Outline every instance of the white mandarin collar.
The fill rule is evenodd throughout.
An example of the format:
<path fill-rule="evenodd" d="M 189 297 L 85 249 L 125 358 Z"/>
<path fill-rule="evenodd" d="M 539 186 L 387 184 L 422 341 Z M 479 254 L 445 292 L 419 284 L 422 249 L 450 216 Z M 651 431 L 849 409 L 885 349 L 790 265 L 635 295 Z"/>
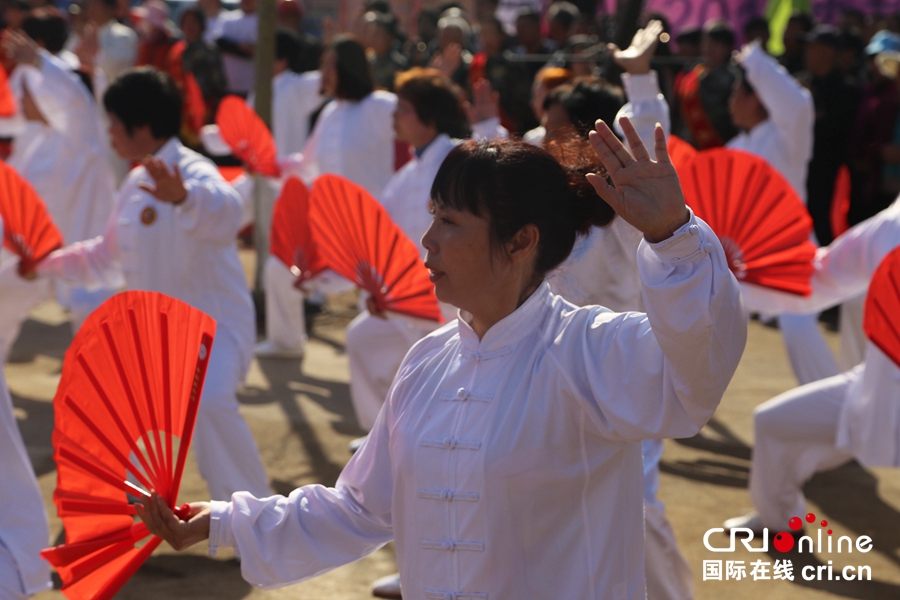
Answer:
<path fill-rule="evenodd" d="M 446 155 L 445 149 L 448 143 L 452 143 L 450 138 L 446 133 L 441 133 L 430 142 L 426 147 L 421 156 L 416 158 L 421 162 L 428 162 L 440 157 L 441 162 Z"/>
<path fill-rule="evenodd" d="M 161 159 L 169 165 L 174 165 L 180 163 L 180 152 L 182 145 L 177 137 L 171 137 L 154 155 L 155 157 Z"/>
<path fill-rule="evenodd" d="M 458 310 L 458 327 L 463 353 L 472 356 L 477 360 L 494 358 L 511 353 L 514 346 L 533 331 L 542 327 L 552 304 L 553 296 L 549 283 L 545 281 L 539 287 L 520 307 L 490 328 L 481 340 L 469 323 L 472 317 L 470 313 Z"/>

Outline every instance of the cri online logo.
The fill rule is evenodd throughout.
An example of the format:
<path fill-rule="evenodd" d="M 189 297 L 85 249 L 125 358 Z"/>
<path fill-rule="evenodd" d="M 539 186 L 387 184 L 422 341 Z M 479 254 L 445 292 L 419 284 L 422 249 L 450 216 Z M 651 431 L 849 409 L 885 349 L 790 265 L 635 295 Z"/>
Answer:
<path fill-rule="evenodd" d="M 711 528 L 704 535 L 704 545 L 710 552 L 735 552 L 736 539 L 740 538 L 741 542 L 749 552 L 768 552 L 769 539 L 768 528 L 763 529 L 761 546 L 756 548 L 749 545 L 756 535 L 750 528 L 732 528 L 729 533 L 730 545 L 725 548 L 717 548 L 711 545 L 710 540 L 711 535 L 715 533 L 724 533 L 724 528 Z M 837 541 L 837 552 L 840 553 L 844 547 L 847 552 L 852 552 L 855 544 L 857 552 L 868 553 L 872 548 L 872 539 L 868 536 L 860 536 L 854 541 L 848 536 L 840 536 Z M 773 536 L 773 546 L 778 552 L 785 553 L 789 552 L 795 547 L 795 539 L 793 533 L 786 531 L 782 531 Z M 804 553 L 804 542 L 809 553 L 813 552 L 813 538 L 809 536 L 802 536 L 797 543 L 797 552 Z M 823 519 L 820 523 L 821 528 L 817 530 L 817 540 L 815 552 L 822 553 L 823 548 L 822 530 L 826 528 L 829 523 Z M 792 531 L 799 531 L 803 526 L 803 521 L 797 516 L 790 518 L 788 525 Z M 833 545 L 832 530 L 827 528 L 826 548 L 825 552 L 833 553 Z M 812 524 L 817 520 L 814 513 L 808 513 L 805 518 L 806 522 Z"/>

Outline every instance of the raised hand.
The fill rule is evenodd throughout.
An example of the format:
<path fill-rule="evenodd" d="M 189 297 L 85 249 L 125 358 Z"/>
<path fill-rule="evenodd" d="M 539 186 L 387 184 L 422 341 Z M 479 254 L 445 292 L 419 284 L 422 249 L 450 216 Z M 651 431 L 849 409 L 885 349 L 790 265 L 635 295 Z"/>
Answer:
<path fill-rule="evenodd" d="M 210 526 L 210 504 L 205 502 L 189 503 L 190 511 L 188 520 L 180 520 L 155 491 L 151 496 L 142 496 L 141 501 L 134 504 L 137 513 L 151 533 L 165 540 L 176 550 L 182 550 L 209 538 Z"/>
<path fill-rule="evenodd" d="M 186 199 L 187 193 L 178 166 L 174 164 L 174 172 L 169 169 L 163 160 L 149 156 L 144 159 L 143 163 L 154 182 L 154 186 L 142 182 L 138 184 L 141 189 L 149 193 L 162 202 L 178 204 Z"/>
<path fill-rule="evenodd" d="M 429 66 L 438 70 L 451 79 L 462 63 L 462 48 L 459 44 L 451 43 L 446 46 L 440 53 L 436 53 L 430 62 Z"/>
<path fill-rule="evenodd" d="M 607 49 L 613 53 L 613 57 L 617 64 L 623 68 L 627 73 L 635 75 L 644 74 L 650 72 L 650 64 L 660 36 L 663 32 L 663 24 L 658 20 L 651 20 L 646 27 L 637 31 L 634 36 L 629 47 L 624 50 L 619 49 L 615 44 L 608 44 Z"/>
<path fill-rule="evenodd" d="M 483 121 L 499 116 L 499 93 L 493 90 L 490 83 L 487 79 L 483 78 L 475 82 L 473 86 L 473 102 L 467 106 L 468 117 L 470 124 L 474 125 Z"/>
<path fill-rule="evenodd" d="M 596 131 L 590 132 L 590 142 L 612 180 L 611 186 L 601 174 L 590 174 L 586 177 L 601 197 L 627 222 L 643 233 L 649 242 L 659 242 L 671 236 L 676 230 L 689 221 L 690 214 L 685 204 L 677 174 L 667 152 L 665 133 L 658 123 L 655 130 L 655 150 L 657 161 L 652 160 L 649 153 L 627 117 L 622 117 L 619 122 L 633 151 L 634 157 L 603 121 L 596 121 Z"/>
<path fill-rule="evenodd" d="M 2 46 L 8 58 L 19 64 L 28 64 L 36 67 L 40 67 L 40 62 L 39 47 L 35 41 L 27 35 L 19 31 L 13 30 L 8 30 L 3 34 L 2 41 Z"/>

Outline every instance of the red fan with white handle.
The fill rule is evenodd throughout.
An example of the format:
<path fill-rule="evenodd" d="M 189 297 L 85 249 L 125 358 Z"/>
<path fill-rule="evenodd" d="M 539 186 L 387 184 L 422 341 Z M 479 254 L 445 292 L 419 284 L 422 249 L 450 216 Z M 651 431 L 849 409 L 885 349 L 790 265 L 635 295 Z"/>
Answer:
<path fill-rule="evenodd" d="M 247 102 L 237 96 L 227 96 L 220 102 L 215 119 L 222 138 L 231 149 L 235 156 L 243 162 L 252 173 L 275 177 L 279 177 L 281 171 L 277 163 L 277 152 L 273 136 L 265 124 Z"/>
<path fill-rule="evenodd" d="M 58 477 L 54 500 L 66 531 L 66 544 L 44 550 L 41 555 L 56 568 L 63 582 L 63 593 L 72 600 L 112 598 L 161 542 L 135 519 L 134 498 L 155 489 L 169 505 L 175 507 L 188 448 L 191 440 L 216 327 L 214 319 L 185 303 L 158 293 L 137 291 L 120 293 L 103 304 L 84 323 L 66 354 L 61 380 L 54 400 L 55 426 L 53 438 Z M 187 516 L 187 506 L 175 509 L 179 517 Z"/>
<path fill-rule="evenodd" d="M 864 330 L 869 340 L 874 344 L 900 368 L 900 322 L 897 317 L 900 306 L 900 247 L 888 254 L 882 261 L 872 277 L 867 295 L 864 312 Z"/>
<path fill-rule="evenodd" d="M 336 175 L 326 174 L 315 180 L 310 201 L 310 226 L 319 251 L 327 265 L 368 292 L 379 310 L 395 312 L 415 317 L 439 322 L 443 320 L 429 275 L 416 246 L 391 219 L 384 207 L 362 187 Z"/>
<path fill-rule="evenodd" d="M 684 140 L 674 135 L 669 134 L 667 141 L 667 150 L 672 163 L 680 174 L 682 168 L 692 160 L 698 153 L 694 147 Z"/>
<path fill-rule="evenodd" d="M 803 203 L 788 181 L 761 157 L 739 151 L 720 148 L 699 153 L 678 172 L 686 202 L 698 216 L 707 222 L 720 239 L 732 271 L 739 280 L 802 296 L 811 294 L 810 280 L 816 248 L 811 241 L 812 221 Z"/>
<path fill-rule="evenodd" d="M 0 160 L 0 215 L 3 221 L 3 245 L 21 258 L 20 272 L 29 272 L 52 251 L 62 247 L 63 237 L 53 222 L 43 201 L 30 184 L 9 165 Z"/>
<path fill-rule="evenodd" d="M 302 181 L 293 176 L 287 180 L 274 206 L 270 234 L 270 253 L 281 261 L 296 277 L 295 286 L 300 287 L 312 277 L 328 268 L 313 241 L 310 226 L 310 206 L 309 191 Z"/>

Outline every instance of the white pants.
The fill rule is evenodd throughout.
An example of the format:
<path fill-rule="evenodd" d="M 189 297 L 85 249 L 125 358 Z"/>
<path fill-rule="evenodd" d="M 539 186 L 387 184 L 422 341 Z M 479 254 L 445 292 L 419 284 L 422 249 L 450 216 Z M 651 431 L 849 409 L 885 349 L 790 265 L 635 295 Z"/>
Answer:
<path fill-rule="evenodd" d="M 859 377 L 860 369 L 856 369 L 835 376 L 801 386 L 778 396 L 759 406 L 754 412 L 754 431 L 755 437 L 749 483 L 751 497 L 764 525 L 777 531 L 785 530 L 791 517 L 805 515 L 806 504 L 802 489 L 803 484 L 817 472 L 838 466 L 853 458 L 849 451 L 836 448 L 835 444 L 841 410 L 851 383 Z"/>
<path fill-rule="evenodd" d="M 693 596 L 693 580 L 690 567 L 680 551 L 671 526 L 665 514 L 665 505 L 655 498 L 659 485 L 659 464 L 663 451 L 663 440 L 649 439 L 642 442 L 644 478 L 645 552 L 645 568 L 648 600 L 690 600 Z"/>
<path fill-rule="evenodd" d="M 439 325 L 405 317 L 392 313 L 385 319 L 373 316 L 367 311 L 362 311 L 349 325 L 346 332 L 346 344 L 350 373 L 350 393 L 359 426 L 367 432 L 371 429 L 380 410 L 385 401 L 387 393 L 405 355 L 416 342 Z"/>
<path fill-rule="evenodd" d="M 266 332 L 268 340 L 280 348 L 303 350 L 307 341 L 302 292 L 293 286 L 295 278 L 288 268 L 276 257 L 269 255 L 264 266 L 264 283 L 266 298 Z"/>
<path fill-rule="evenodd" d="M 22 582 L 17 563 L 12 555 L 0 539 L 0 599 L 5 600 L 24 600 L 27 596 Z"/>
<path fill-rule="evenodd" d="M 839 330 L 840 336 L 840 365 L 842 369 L 849 370 L 864 361 L 868 340 L 863 329 L 863 315 L 866 295 L 862 294 L 842 304 L 840 310 Z"/>
<path fill-rule="evenodd" d="M 192 443 L 197 459 L 200 472 L 208 485 L 211 499 L 227 501 L 235 491 L 247 491 L 259 498 L 271 496 L 268 479 L 255 441 L 246 422 L 240 413 L 236 392 L 238 386 L 245 376 L 248 366 L 242 357 L 240 345 L 226 332 L 220 329 L 215 339 L 207 371 Z"/>
<path fill-rule="evenodd" d="M 819 330 L 817 315 L 813 314 L 803 315 L 783 314 L 778 317 L 779 324 L 792 368 L 797 379 L 801 385 L 837 375 L 840 371 L 833 353 Z"/>

